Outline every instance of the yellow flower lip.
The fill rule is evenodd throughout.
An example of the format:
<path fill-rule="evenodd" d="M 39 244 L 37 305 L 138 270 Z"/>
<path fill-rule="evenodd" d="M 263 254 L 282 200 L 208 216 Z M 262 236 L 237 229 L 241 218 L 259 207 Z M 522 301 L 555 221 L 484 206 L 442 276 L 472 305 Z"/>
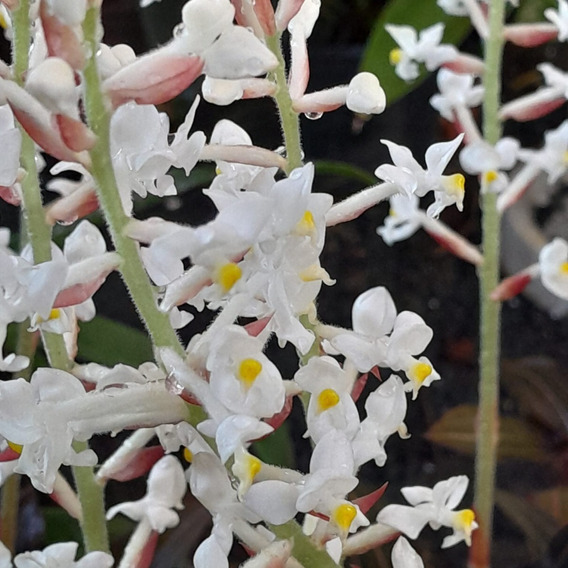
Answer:
<path fill-rule="evenodd" d="M 496 181 L 498 177 L 498 173 L 494 170 L 490 170 L 486 172 L 485 172 L 483 178 L 484 176 L 484 181 L 486 184 L 490 184 L 495 181 Z"/>
<path fill-rule="evenodd" d="M 312 235 L 316 227 L 313 215 L 310 210 L 306 210 L 301 218 L 298 222 L 295 227 L 295 233 L 301 236 L 307 236 Z"/>
<path fill-rule="evenodd" d="M 240 380 L 247 389 L 250 388 L 262 370 L 262 364 L 257 360 L 253 358 L 246 358 L 241 361 L 238 367 L 237 374 L 238 379 Z"/>
<path fill-rule="evenodd" d="M 352 504 L 348 503 L 343 503 L 334 509 L 331 517 L 333 522 L 344 532 L 348 532 L 351 525 L 353 521 L 357 515 L 357 509 Z"/>
<path fill-rule="evenodd" d="M 185 460 L 189 463 L 192 463 L 193 459 L 193 453 L 190 449 L 186 447 L 183 451 L 183 456 Z"/>
<path fill-rule="evenodd" d="M 6 440 L 7 443 L 10 449 L 11 449 L 18 454 L 21 454 L 23 450 L 23 445 L 17 444 L 12 442 L 8 440 Z"/>
<path fill-rule="evenodd" d="M 393 48 L 389 53 L 389 61 L 391 65 L 396 65 L 400 63 L 402 59 L 403 52 L 402 49 L 398 48 Z"/>
<path fill-rule="evenodd" d="M 422 384 L 426 379 L 432 372 L 432 366 L 427 363 L 421 362 L 417 362 L 411 367 L 410 372 L 412 380 L 416 381 L 418 384 Z"/>
<path fill-rule="evenodd" d="M 232 262 L 228 262 L 218 268 L 214 279 L 217 284 L 219 284 L 224 291 L 228 292 L 242 276 L 242 271 L 238 264 Z"/>
<path fill-rule="evenodd" d="M 334 389 L 329 388 L 321 391 L 317 397 L 318 413 L 323 412 L 335 406 L 339 403 L 340 399 L 339 395 Z"/>

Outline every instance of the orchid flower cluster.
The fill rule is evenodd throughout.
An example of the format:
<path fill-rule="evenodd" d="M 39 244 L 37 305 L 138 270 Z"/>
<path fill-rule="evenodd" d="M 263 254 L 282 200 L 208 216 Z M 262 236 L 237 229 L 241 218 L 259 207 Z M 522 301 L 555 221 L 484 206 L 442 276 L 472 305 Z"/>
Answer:
<path fill-rule="evenodd" d="M 315 306 L 321 289 L 335 282 L 320 262 L 327 228 L 351 220 L 382 200 L 390 199 L 391 214 L 377 231 L 389 245 L 423 228 L 453 253 L 478 266 L 484 262 L 480 251 L 437 219 L 446 207 L 463 208 L 465 176 L 446 172 L 458 148 L 463 171 L 479 176 L 483 192 L 497 192 L 500 211 L 511 205 L 543 170 L 553 183 L 565 173 L 568 126 L 547 133 L 543 149 L 525 149 L 508 137 L 491 146 L 483 139 L 471 112 L 482 100 L 484 62 L 442 42 L 443 25 L 420 31 L 393 25 L 386 27 L 399 46 L 390 56 L 401 78 L 414 80 L 421 64 L 438 72 L 439 93 L 430 101 L 442 116 L 456 125 L 456 138 L 429 147 L 423 168 L 406 147 L 385 139 L 393 164 L 379 164 L 375 173 L 380 182 L 336 204 L 330 194 L 313 192 L 314 164 L 303 163 L 297 115 L 321 116 L 342 106 L 361 114 L 381 114 L 387 102 L 378 77 L 366 72 L 355 75 L 348 84 L 308 93 L 310 62 L 307 43 L 319 15 L 320 0 L 255 0 L 188 0 L 169 43 L 138 57 L 129 46 L 102 44 L 99 0 L 5 0 L 1 6 L 15 46 L 13 63 L 0 65 L 0 128 L 6 148 L 0 157 L 0 196 L 23 211 L 28 241 L 20 252 L 9 249 L 10 233 L 0 231 L 0 306 L 1 370 L 15 375 L 0 384 L 0 482 L 21 473 L 81 522 L 88 553 L 75 561 L 76 543 L 64 543 L 14 556 L 2 549 L 1 566 L 114 566 L 106 541 L 104 520 L 123 514 L 138 523 L 117 565 L 123 568 L 149 565 L 157 535 L 177 525 L 187 490 L 211 512 L 213 527 L 192 558 L 196 568 L 226 567 L 235 536 L 252 556 L 245 566 L 339 565 L 350 555 L 369 550 L 403 534 L 413 539 L 426 527 L 451 529 L 442 546 L 470 543 L 477 523 L 471 508 L 457 509 L 469 485 L 465 475 L 440 481 L 432 488 L 418 486 L 402 489 L 408 504 L 384 506 L 374 520 L 366 515 L 383 491 L 354 499 L 360 467 L 373 460 L 380 469 L 387 461 L 386 442 L 395 434 L 407 439 L 407 405 L 441 377 L 425 354 L 433 332 L 419 314 L 398 309 L 389 291 L 378 285 L 360 293 L 352 306 L 352 328 L 343 328 L 320 320 Z M 95 318 L 94 295 L 112 271 L 120 272 L 153 342 L 155 359 L 137 367 L 76 362 L 81 323 Z M 202 76 L 202 98 L 221 107 L 241 99 L 274 97 L 282 123 L 286 153 L 255 146 L 244 128 L 227 119 L 219 120 L 209 138 L 192 127 L 201 99 L 197 97 L 174 134 L 167 115 L 155 107 L 174 98 Z M 173 168 L 189 176 L 202 160 L 216 163 L 216 176 L 205 192 L 218 211 L 212 221 L 196 226 L 134 216 L 137 199 L 177 195 Z M 254 442 L 270 435 L 286 421 L 295 399 L 305 408 L 305 435 L 313 448 L 308 471 L 302 472 L 263 462 L 254 452 Z M 562 103 L 568 92 L 564 73 L 545 63 L 540 68 L 546 83 L 537 93 L 501 107 L 501 119 L 530 120 Z M 568 244 L 556 239 L 542 251 L 539 264 L 522 273 L 523 282 L 539 273 L 548 288 L 568 298 Z M 146 496 L 96 511 L 88 507 L 108 480 L 126 481 L 148 473 Z M 506 38 L 524 45 L 567 36 L 566 0 L 559 0 L 559 11 L 546 11 L 551 25 L 506 29 Z M 17 323 L 41 338 L 51 367 L 31 369 L 33 354 L 7 348 L 7 326 Z M 482 38 L 488 37 L 486 6 L 476 0 L 438 1 L 447 13 L 469 15 Z M 287 378 L 265 353 L 269 341 L 293 345 L 299 357 L 296 373 Z M 104 464 L 87 443 L 94 435 L 135 430 Z M 423 563 L 403 536 L 391 554 L 395 568 L 415 568 Z M 210 325 L 181 346 L 177 334 L 203 309 L 215 314 Z M 60 196 L 43 207 L 38 174 L 46 165 L 45 154 L 56 160 L 47 188 Z M 85 217 L 99 209 L 105 217 L 113 243 L 110 249 L 99 229 Z M 50 240 L 53 224 L 75 225 L 61 248 Z M 279 41 L 284 33 L 290 36 L 290 60 L 287 70 Z M 75 489 L 59 471 L 65 464 L 75 471 Z M 367 382 L 369 392 L 363 404 L 356 404 Z M 519 161 L 522 165 L 510 178 L 508 173 Z"/>

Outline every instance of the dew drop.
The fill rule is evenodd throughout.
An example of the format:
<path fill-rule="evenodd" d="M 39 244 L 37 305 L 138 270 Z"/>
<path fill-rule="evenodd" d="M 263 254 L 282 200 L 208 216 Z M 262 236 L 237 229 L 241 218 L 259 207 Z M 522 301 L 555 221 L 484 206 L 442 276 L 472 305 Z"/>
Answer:
<path fill-rule="evenodd" d="M 185 26 L 183 23 L 179 23 L 174 27 L 173 32 L 173 37 L 178 38 L 182 37 L 184 35 L 185 31 Z"/>
<path fill-rule="evenodd" d="M 323 113 L 321 112 L 308 112 L 304 113 L 304 115 L 307 119 L 312 120 L 316 120 L 320 119 L 323 115 Z"/>
<path fill-rule="evenodd" d="M 182 385 L 174 378 L 173 374 L 170 373 L 166 378 L 165 385 L 167 391 L 176 396 L 180 396 L 184 389 Z"/>
<path fill-rule="evenodd" d="M 78 216 L 74 216 L 66 219 L 63 219 L 57 220 L 57 224 L 63 226 L 69 226 L 76 222 L 78 218 Z"/>

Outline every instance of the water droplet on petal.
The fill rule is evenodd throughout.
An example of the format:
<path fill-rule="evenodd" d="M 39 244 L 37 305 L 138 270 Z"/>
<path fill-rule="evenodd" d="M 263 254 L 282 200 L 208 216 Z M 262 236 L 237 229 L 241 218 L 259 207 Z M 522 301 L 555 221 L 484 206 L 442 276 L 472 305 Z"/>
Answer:
<path fill-rule="evenodd" d="M 57 224 L 63 226 L 69 226 L 76 222 L 78 218 L 78 216 L 73 216 L 66 219 L 63 219 L 57 220 Z"/>
<path fill-rule="evenodd" d="M 165 382 L 166 390 L 176 396 L 180 396 L 183 391 L 183 386 L 174 378 L 173 374 L 169 374 L 166 378 Z"/>
<path fill-rule="evenodd" d="M 178 38 L 183 36 L 185 32 L 185 26 L 183 23 L 179 23 L 174 27 L 173 32 L 173 37 Z"/>
<path fill-rule="evenodd" d="M 308 112 L 304 113 L 304 115 L 307 119 L 312 120 L 316 120 L 320 119 L 323 115 L 323 113 L 321 112 Z"/>

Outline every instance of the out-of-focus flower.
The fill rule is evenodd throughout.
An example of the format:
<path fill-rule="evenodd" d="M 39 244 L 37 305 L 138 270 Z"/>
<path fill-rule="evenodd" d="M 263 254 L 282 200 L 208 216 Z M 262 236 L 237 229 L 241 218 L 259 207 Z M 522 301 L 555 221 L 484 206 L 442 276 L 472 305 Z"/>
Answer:
<path fill-rule="evenodd" d="M 468 484 L 468 478 L 464 476 L 456 476 L 436 484 L 433 489 L 417 486 L 402 489 L 402 493 L 411 506 L 397 505 L 389 505 L 380 511 L 376 520 L 399 530 L 414 540 L 428 522 L 435 531 L 444 525 L 453 529 L 453 534 L 444 538 L 441 548 L 447 548 L 464 540 L 470 547 L 472 531 L 478 528 L 473 511 L 469 509 L 454 510 L 460 502 L 465 494 Z"/>
<path fill-rule="evenodd" d="M 146 495 L 138 501 L 121 503 L 110 508 L 107 513 L 107 519 L 112 519 L 116 514 L 121 513 L 141 523 L 147 523 L 155 532 L 162 533 L 168 528 L 176 527 L 179 522 L 179 516 L 173 509 L 183 509 L 182 500 L 187 488 L 184 471 L 177 458 L 173 456 L 165 456 L 154 465 L 148 478 Z"/>
<path fill-rule="evenodd" d="M 421 31 L 419 35 L 412 26 L 386 25 L 385 28 L 399 46 L 390 52 L 390 62 L 395 65 L 395 72 L 401 78 L 407 81 L 415 80 L 419 74 L 418 63 L 424 63 L 428 70 L 433 71 L 446 62 L 451 60 L 457 56 L 457 50 L 453 45 L 441 44 L 444 31 L 444 24 L 439 23 Z"/>

